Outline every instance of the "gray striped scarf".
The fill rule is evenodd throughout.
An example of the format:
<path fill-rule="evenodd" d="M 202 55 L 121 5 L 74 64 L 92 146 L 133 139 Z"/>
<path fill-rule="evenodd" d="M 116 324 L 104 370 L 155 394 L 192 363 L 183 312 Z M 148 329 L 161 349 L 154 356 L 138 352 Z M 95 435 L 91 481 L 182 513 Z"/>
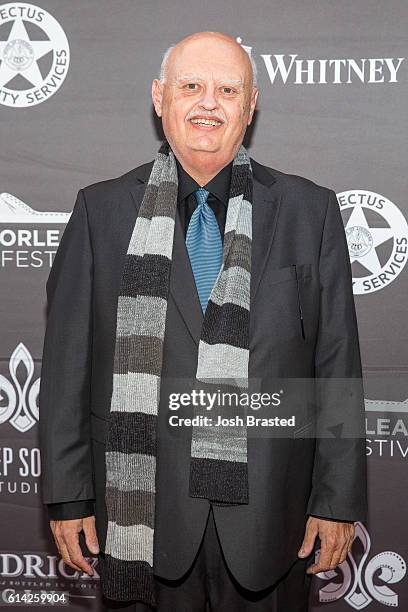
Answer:
<path fill-rule="evenodd" d="M 119 601 L 138 600 L 154 605 L 153 557 L 156 457 L 156 432 L 160 390 L 163 349 L 178 190 L 178 178 L 175 157 L 168 143 L 164 141 L 156 156 L 127 250 L 118 299 L 113 381 L 106 447 L 106 501 L 108 524 L 105 551 L 100 557 L 101 587 L 105 596 Z M 242 145 L 233 161 L 224 239 L 222 266 L 212 291 L 204 317 L 199 345 L 196 378 L 201 387 L 219 389 L 218 383 L 222 380 L 235 390 L 248 388 L 250 282 L 252 225 L 252 171 L 247 151 Z M 222 427 L 194 426 L 192 430 L 189 495 L 227 503 L 248 503 L 247 440 L 246 426 Z"/>

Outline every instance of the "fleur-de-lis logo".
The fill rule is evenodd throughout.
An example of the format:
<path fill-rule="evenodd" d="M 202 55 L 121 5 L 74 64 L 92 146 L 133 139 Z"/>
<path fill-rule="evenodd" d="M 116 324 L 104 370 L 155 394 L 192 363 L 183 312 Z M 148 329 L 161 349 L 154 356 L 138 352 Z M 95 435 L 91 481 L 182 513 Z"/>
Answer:
<path fill-rule="evenodd" d="M 31 355 L 26 346 L 21 341 L 13 352 L 10 358 L 9 367 L 10 375 L 14 385 L 4 376 L 0 373 L 0 424 L 9 421 L 14 428 L 23 433 L 29 431 L 38 420 L 39 416 L 38 398 L 40 383 L 40 376 L 30 385 L 34 372 L 34 363 Z M 21 374 L 21 378 L 17 377 L 19 367 Z M 22 378 L 23 383 L 19 382 Z"/>
<path fill-rule="evenodd" d="M 349 553 L 347 559 L 335 569 L 315 574 L 322 580 L 331 581 L 319 590 L 319 601 L 324 603 L 343 598 L 352 607 L 357 610 L 361 610 L 365 608 L 374 600 L 386 606 L 398 607 L 398 595 L 386 585 L 398 583 L 406 574 L 406 563 L 400 555 L 391 551 L 385 551 L 376 555 L 366 564 L 371 546 L 370 536 L 362 523 L 358 522 L 355 525 L 355 536 L 353 544 L 359 540 L 364 550 L 360 560 L 356 561 L 352 552 Z M 342 575 L 342 582 L 333 582 L 332 580 L 339 577 L 339 571 Z M 320 552 L 320 548 L 315 555 L 317 560 Z"/>

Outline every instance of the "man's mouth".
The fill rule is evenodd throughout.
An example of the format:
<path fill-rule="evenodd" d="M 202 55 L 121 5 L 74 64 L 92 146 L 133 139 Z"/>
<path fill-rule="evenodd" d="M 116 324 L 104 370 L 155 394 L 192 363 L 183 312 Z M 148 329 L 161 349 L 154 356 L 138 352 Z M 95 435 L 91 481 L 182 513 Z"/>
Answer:
<path fill-rule="evenodd" d="M 199 127 L 203 127 L 208 128 L 221 126 L 223 122 L 217 119 L 205 118 L 201 117 L 198 117 L 190 119 L 190 122 L 194 125 Z"/>

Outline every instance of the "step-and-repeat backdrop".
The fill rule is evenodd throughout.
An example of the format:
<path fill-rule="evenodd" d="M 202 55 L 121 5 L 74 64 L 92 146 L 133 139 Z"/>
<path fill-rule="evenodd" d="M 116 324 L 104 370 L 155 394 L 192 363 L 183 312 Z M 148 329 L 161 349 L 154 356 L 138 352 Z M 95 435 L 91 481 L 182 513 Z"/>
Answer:
<path fill-rule="evenodd" d="M 40 492 L 41 461 L 38 446 L 38 397 L 45 318 L 45 283 L 78 190 L 91 183 L 117 176 L 154 157 L 162 137 L 150 98 L 151 80 L 157 76 L 164 49 L 196 30 L 224 31 L 237 39 L 258 62 L 260 93 L 255 121 L 245 143 L 254 159 L 285 172 L 302 175 L 336 191 L 344 219 L 352 265 L 365 383 L 370 512 L 368 524 L 358 524 L 352 553 L 338 569 L 314 577 L 310 610 L 382 612 L 387 605 L 408 611 L 407 457 L 408 453 L 407 309 L 408 252 L 407 155 L 407 48 L 408 6 L 405 0 L 350 0 L 321 2 L 317 0 L 233 0 L 204 3 L 200 0 L 37 0 L 35 4 L 13 2 L 0 5 L 0 118 L 1 122 L 0 227 L 1 314 L 0 325 L 0 606 L 7 608 L 6 599 L 11 592 L 69 591 L 72 610 L 101 610 L 98 576 L 80 575 L 62 563 L 52 539 Z"/>

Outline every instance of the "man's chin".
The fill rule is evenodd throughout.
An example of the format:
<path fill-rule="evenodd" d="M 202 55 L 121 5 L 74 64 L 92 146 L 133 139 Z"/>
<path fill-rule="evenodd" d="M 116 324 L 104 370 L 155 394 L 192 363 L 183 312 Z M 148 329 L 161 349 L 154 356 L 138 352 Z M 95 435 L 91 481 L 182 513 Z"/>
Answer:
<path fill-rule="evenodd" d="M 220 143 L 198 142 L 193 142 L 188 145 L 188 149 L 193 153 L 197 154 L 198 153 L 216 153 L 220 151 L 221 147 Z"/>

